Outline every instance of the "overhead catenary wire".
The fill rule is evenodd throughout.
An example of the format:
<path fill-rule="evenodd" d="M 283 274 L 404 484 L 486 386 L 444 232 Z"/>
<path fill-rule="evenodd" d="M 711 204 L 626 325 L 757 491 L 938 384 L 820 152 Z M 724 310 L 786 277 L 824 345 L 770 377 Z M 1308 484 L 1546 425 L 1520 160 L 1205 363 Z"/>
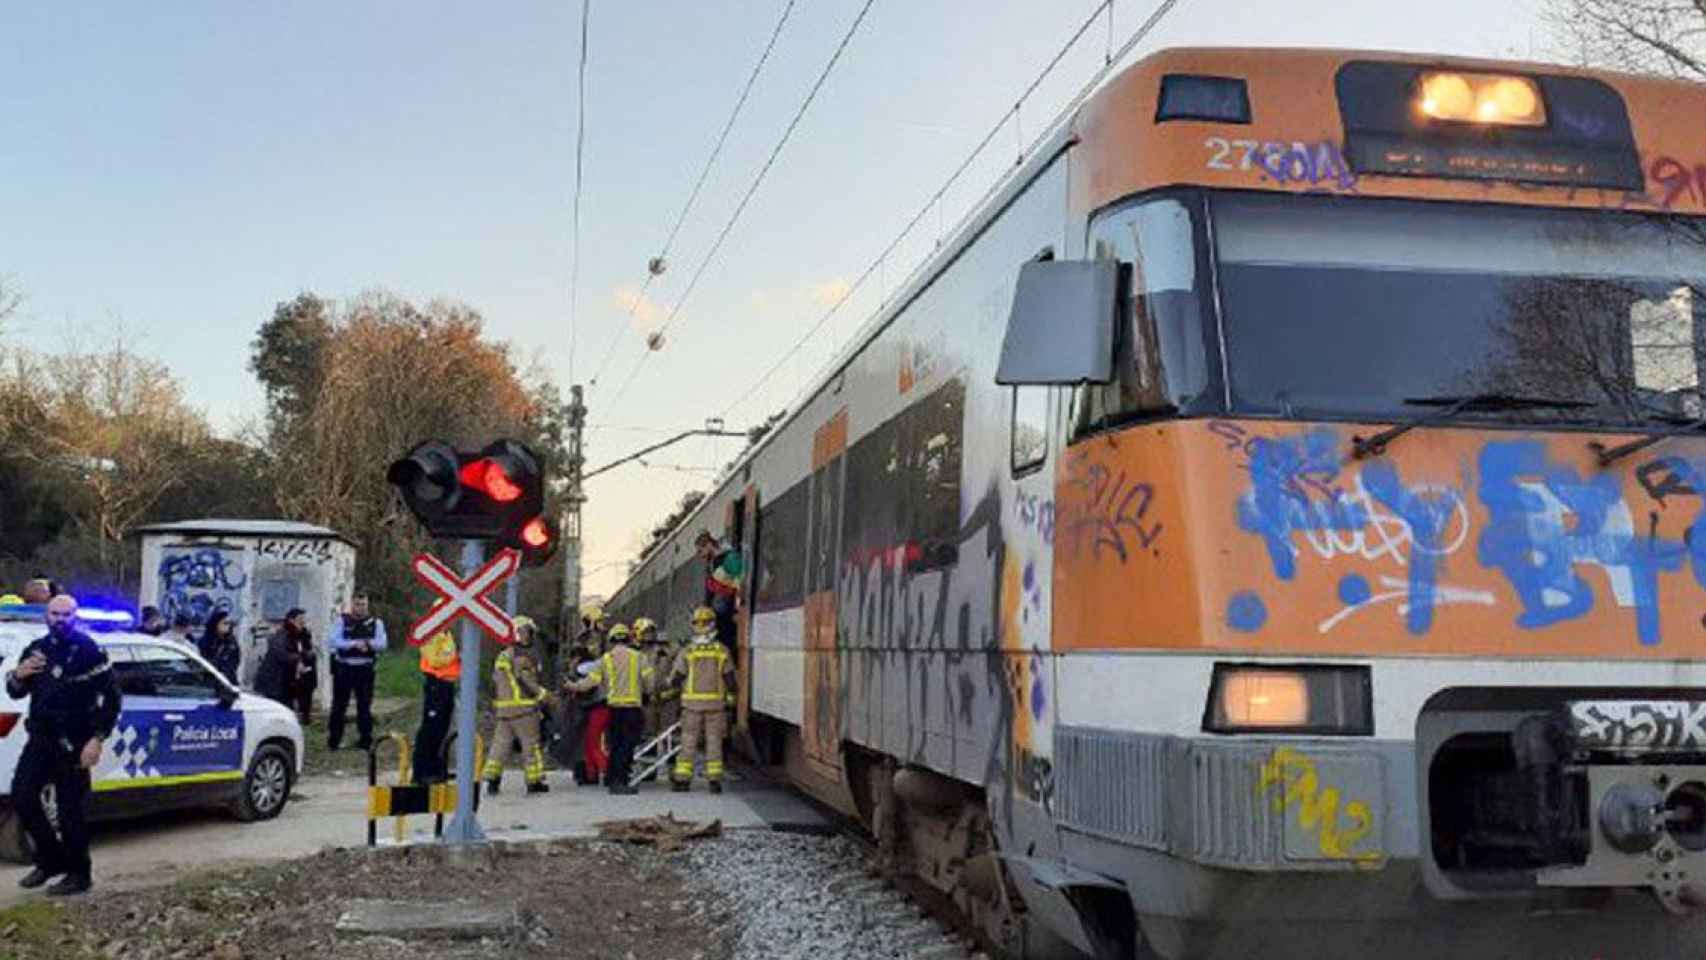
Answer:
<path fill-rule="evenodd" d="M 662 335 L 673 324 L 724 243 L 813 103 L 873 6 L 876 0 L 865 0 L 858 13 L 846 31 L 804 99 L 732 213 L 725 223 L 657 332 Z M 618 391 L 615 399 L 619 400 L 636 378 L 650 355 L 649 350 L 642 354 L 629 376 Z"/>
<path fill-rule="evenodd" d="M 723 417 L 752 397 L 827 324 L 866 282 L 883 267 L 887 259 L 911 234 L 914 229 L 1009 123 L 1017 121 L 1019 108 L 1068 54 L 1103 13 L 1111 9 L 1115 0 L 1105 0 L 1086 19 L 1025 90 L 954 170 L 941 187 L 924 202 L 889 244 L 882 249 L 863 271 L 826 310 L 824 314 L 772 365 L 720 412 Z M 1164 0 L 1116 52 L 1108 54 L 1103 65 L 1059 113 L 1066 118 L 1134 47 L 1153 29 L 1180 0 Z M 1005 181 L 1005 177 L 999 179 L 969 209 L 968 218 Z M 1020 160 L 1054 132 L 1052 123 L 1032 141 L 1030 148 L 1021 151 Z"/>
<path fill-rule="evenodd" d="M 588 55 L 590 0 L 583 0 L 581 12 L 581 25 L 577 87 L 577 124 L 572 211 L 571 266 L 569 285 L 569 380 L 573 383 L 578 335 L 578 280 L 580 253 L 580 212 L 584 163 L 586 70 Z"/>
<path fill-rule="evenodd" d="M 656 262 L 662 263 L 666 260 L 690 212 L 693 208 L 730 134 L 776 45 L 784 27 L 789 20 L 797 0 L 787 1 L 758 60 L 754 65 L 698 177 L 656 257 Z M 649 268 L 639 291 L 630 305 L 625 322 L 614 331 L 599 365 L 589 382 L 595 387 L 622 339 L 622 334 L 631 326 L 639 307 L 659 273 Z"/>

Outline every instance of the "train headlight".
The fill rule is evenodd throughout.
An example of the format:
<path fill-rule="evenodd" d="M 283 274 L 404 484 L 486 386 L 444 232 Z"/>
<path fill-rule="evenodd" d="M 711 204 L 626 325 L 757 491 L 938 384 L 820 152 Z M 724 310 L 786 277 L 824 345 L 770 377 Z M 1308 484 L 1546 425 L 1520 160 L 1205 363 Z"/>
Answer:
<path fill-rule="evenodd" d="M 1357 665 L 1288 665 L 1216 663 L 1202 729 L 1218 733 L 1289 732 L 1337 735 L 1367 735 L 1372 733 L 1372 688 L 1368 667 Z"/>
<path fill-rule="evenodd" d="M 1546 114 L 1539 88 L 1534 80 L 1521 76 L 1434 71 L 1422 73 L 1415 107 L 1425 116 L 1437 120 L 1511 126 L 1545 126 Z"/>

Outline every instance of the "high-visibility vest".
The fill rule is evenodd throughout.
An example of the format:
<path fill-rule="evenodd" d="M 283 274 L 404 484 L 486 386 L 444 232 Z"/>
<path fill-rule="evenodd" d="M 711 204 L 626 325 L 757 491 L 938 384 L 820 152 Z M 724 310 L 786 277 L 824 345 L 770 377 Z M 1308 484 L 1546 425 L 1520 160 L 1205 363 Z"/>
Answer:
<path fill-rule="evenodd" d="M 517 675 L 513 655 L 514 649 L 506 649 L 497 657 L 494 667 L 495 698 L 492 705 L 497 708 L 528 707 L 538 706 L 542 697 L 527 695 Z"/>
<path fill-rule="evenodd" d="M 725 646 L 718 641 L 694 641 L 683 651 L 686 667 L 686 678 L 681 695 L 683 701 L 689 703 L 722 703 L 726 693 L 725 675 L 730 663 L 730 658 Z"/>
<path fill-rule="evenodd" d="M 422 645 L 420 657 L 420 670 L 424 673 L 446 681 L 454 681 L 459 678 L 461 667 L 459 653 L 455 639 L 450 634 L 439 634 Z"/>
<path fill-rule="evenodd" d="M 653 674 L 653 669 L 643 662 L 644 658 L 638 652 L 624 644 L 617 644 L 611 651 L 603 655 L 600 662 L 601 680 L 607 693 L 607 704 L 612 707 L 638 707 L 642 705 L 642 677 L 649 680 Z M 617 653 L 623 654 L 620 667 L 617 662 Z"/>

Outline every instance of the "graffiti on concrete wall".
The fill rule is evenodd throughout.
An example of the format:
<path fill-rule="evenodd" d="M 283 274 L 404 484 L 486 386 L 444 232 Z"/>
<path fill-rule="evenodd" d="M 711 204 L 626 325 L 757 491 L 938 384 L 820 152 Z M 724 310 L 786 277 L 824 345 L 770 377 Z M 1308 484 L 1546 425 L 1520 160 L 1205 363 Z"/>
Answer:
<path fill-rule="evenodd" d="M 158 568 L 159 605 L 169 620 L 186 613 L 194 624 L 201 625 L 216 611 L 224 611 L 234 619 L 240 619 L 240 595 L 248 580 L 242 569 L 242 549 L 190 545 L 164 548 Z"/>

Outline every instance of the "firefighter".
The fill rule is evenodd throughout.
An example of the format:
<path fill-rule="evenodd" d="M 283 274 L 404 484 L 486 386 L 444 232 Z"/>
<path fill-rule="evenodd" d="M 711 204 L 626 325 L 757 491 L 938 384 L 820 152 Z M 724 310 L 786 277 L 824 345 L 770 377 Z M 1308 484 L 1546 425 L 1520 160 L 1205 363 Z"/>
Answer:
<path fill-rule="evenodd" d="M 595 655 L 602 655 L 606 646 L 606 635 L 610 626 L 608 618 L 600 606 L 590 606 L 582 610 L 582 629 L 576 639 L 580 646 L 591 649 Z"/>
<path fill-rule="evenodd" d="M 448 778 L 443 750 L 455 709 L 461 663 L 456 641 L 449 631 L 441 631 L 421 646 L 419 667 L 423 678 L 422 717 L 415 739 L 413 760 L 414 782 L 420 784 L 442 783 Z"/>
<path fill-rule="evenodd" d="M 681 720 L 681 749 L 674 766 L 672 788 L 678 792 L 687 792 L 691 787 L 700 735 L 705 739 L 705 773 L 711 793 L 722 793 L 723 743 L 727 730 L 726 701 L 734 686 L 734 665 L 727 648 L 718 640 L 718 616 L 711 608 L 701 606 L 692 615 L 694 638 L 676 657 L 671 675 L 673 680 L 680 682 Z"/>
<path fill-rule="evenodd" d="M 519 737 L 527 794 L 548 792 L 549 788 L 544 779 L 544 756 L 540 741 L 541 713 L 549 695 L 540 683 L 537 655 L 533 648 L 536 626 L 529 617 L 515 617 L 515 642 L 500 653 L 494 665 L 493 678 L 495 693 L 493 704 L 496 715 L 489 756 L 483 771 L 488 795 L 499 794 L 502 773 L 515 739 Z"/>
<path fill-rule="evenodd" d="M 656 623 L 649 618 L 640 617 L 633 622 L 632 631 L 635 641 L 647 665 L 653 669 L 655 676 L 666 676 L 673 661 L 668 659 L 658 634 Z M 664 692 L 660 688 L 653 697 L 648 698 L 643 708 L 645 727 L 641 742 L 648 743 L 659 735 L 667 726 L 661 722 Z"/>
<path fill-rule="evenodd" d="M 629 644 L 631 632 L 626 625 L 618 623 L 610 627 L 608 634 L 609 647 L 585 678 L 566 685 L 568 689 L 581 693 L 599 687 L 604 690 L 609 713 L 609 731 L 611 751 L 610 767 L 606 780 L 610 794 L 635 794 L 638 790 L 629 783 L 633 756 L 644 728 L 643 703 L 654 682 L 655 672 L 644 655 Z"/>

